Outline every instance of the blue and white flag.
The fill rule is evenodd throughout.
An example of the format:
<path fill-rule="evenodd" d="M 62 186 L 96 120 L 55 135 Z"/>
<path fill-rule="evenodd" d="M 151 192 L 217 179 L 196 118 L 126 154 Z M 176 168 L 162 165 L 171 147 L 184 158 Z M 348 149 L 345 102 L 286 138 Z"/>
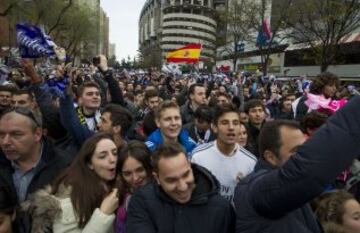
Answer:
<path fill-rule="evenodd" d="M 16 27 L 17 43 L 20 50 L 20 54 L 22 58 L 37 58 L 47 56 L 51 56 L 55 55 L 54 48 L 56 46 L 49 36 L 45 34 L 45 32 L 39 28 L 35 26 L 27 24 L 17 24 Z"/>

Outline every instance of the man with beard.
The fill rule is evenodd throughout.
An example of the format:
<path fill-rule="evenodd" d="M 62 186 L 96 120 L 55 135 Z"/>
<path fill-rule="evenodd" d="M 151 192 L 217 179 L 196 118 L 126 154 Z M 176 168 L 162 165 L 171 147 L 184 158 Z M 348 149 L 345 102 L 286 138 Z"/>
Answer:
<path fill-rule="evenodd" d="M 219 185 L 214 176 L 205 169 L 189 162 L 183 149 L 178 143 L 170 142 L 160 146 L 153 155 L 152 160 L 154 167 L 153 173 L 155 180 L 136 192 L 132 197 L 129 204 L 127 220 L 126 231 L 134 233 L 155 232 L 161 233 L 178 232 L 218 233 L 227 233 L 234 232 L 234 217 L 232 205 L 218 194 Z"/>
<path fill-rule="evenodd" d="M 239 114 L 234 106 L 227 104 L 228 105 L 219 106 L 215 109 L 215 113 L 213 119 L 212 128 L 218 138 L 213 142 L 208 143 L 200 146 L 193 151 L 192 162 L 207 168 L 219 181 L 221 186 L 220 194 L 227 199 L 231 201 L 233 197 L 235 187 L 238 181 L 252 172 L 257 161 L 256 157 L 237 143 L 237 137 L 240 133 L 241 126 Z"/>

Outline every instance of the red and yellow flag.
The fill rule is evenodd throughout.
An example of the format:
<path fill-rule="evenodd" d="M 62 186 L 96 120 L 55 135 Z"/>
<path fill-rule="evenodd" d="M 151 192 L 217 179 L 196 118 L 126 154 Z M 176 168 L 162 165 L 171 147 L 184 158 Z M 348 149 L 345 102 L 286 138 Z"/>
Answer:
<path fill-rule="evenodd" d="M 199 61 L 201 50 L 201 44 L 190 44 L 186 46 L 172 51 L 168 52 L 166 56 L 167 62 L 172 62 L 177 63 L 182 62 L 195 63 Z"/>

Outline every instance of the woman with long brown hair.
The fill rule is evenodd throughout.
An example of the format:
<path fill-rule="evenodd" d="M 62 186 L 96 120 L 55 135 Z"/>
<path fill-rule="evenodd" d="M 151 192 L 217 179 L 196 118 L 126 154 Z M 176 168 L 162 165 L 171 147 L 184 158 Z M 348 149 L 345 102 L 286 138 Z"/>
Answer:
<path fill-rule="evenodd" d="M 133 192 L 138 188 L 145 185 L 150 181 L 152 173 L 150 172 L 152 171 L 150 159 L 150 151 L 144 143 L 139 141 L 130 141 L 128 145 L 124 147 L 119 151 L 119 155 L 118 160 L 117 169 L 119 173 L 120 180 L 119 184 L 119 195 L 120 205 L 117 211 L 117 216 L 116 220 L 115 229 L 116 233 L 126 233 L 126 228 L 125 224 L 127 213 L 127 206 Z"/>
<path fill-rule="evenodd" d="M 33 223 L 32 232 L 46 232 L 46 229 L 52 229 L 53 233 L 70 232 L 89 232 L 93 233 L 98 232 L 113 232 L 113 225 L 115 218 L 114 213 L 118 206 L 118 191 L 115 187 L 116 179 L 117 149 L 115 143 L 110 135 L 101 133 L 102 134 L 96 134 L 87 140 L 83 145 L 74 161 L 70 167 L 62 173 L 48 189 L 39 191 L 30 202 L 30 206 L 29 210 L 32 216 Z"/>

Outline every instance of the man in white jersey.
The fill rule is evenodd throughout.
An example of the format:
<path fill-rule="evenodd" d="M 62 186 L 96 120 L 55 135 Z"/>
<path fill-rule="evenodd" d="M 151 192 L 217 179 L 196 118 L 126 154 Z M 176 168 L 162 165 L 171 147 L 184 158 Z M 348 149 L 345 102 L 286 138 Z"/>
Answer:
<path fill-rule="evenodd" d="M 193 151 L 192 162 L 207 168 L 218 180 L 221 186 L 220 194 L 224 197 L 231 201 L 233 197 L 235 187 L 240 178 L 244 177 L 252 172 L 257 161 L 256 157 L 244 148 L 237 144 L 237 136 L 240 132 L 240 120 L 239 115 L 235 107 L 229 104 L 225 104 L 216 108 L 214 117 L 213 119 L 212 128 L 215 134 L 217 134 L 217 140 L 213 141 L 213 142 L 201 145 Z"/>

